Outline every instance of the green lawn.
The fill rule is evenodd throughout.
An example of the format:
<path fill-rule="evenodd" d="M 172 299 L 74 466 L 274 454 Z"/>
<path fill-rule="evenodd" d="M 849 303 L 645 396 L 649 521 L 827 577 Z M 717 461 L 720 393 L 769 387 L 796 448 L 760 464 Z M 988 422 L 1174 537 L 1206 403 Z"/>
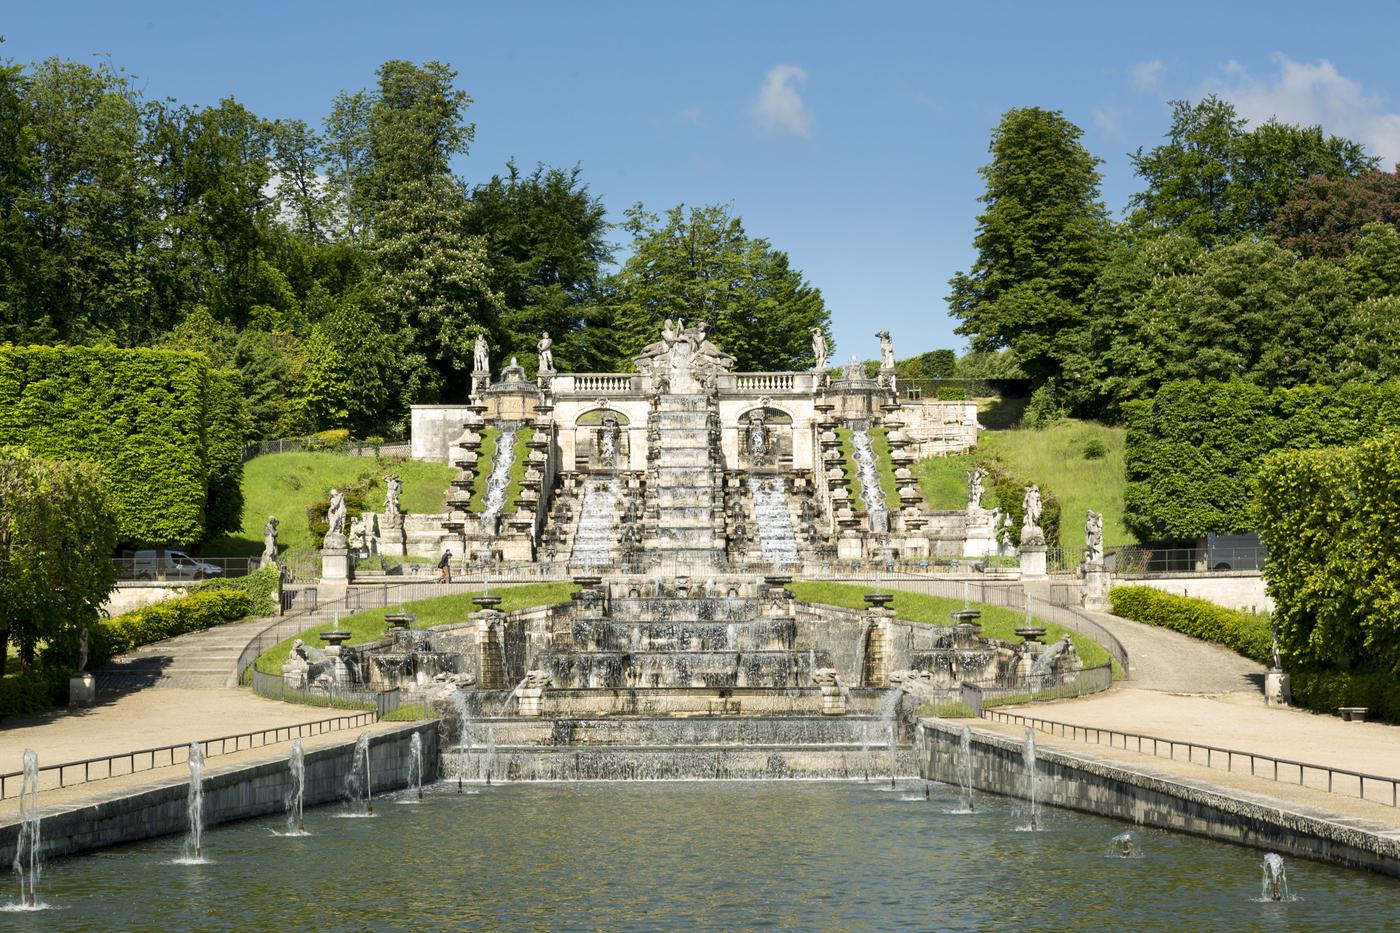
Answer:
<path fill-rule="evenodd" d="M 1092 422 L 1067 419 L 1043 429 L 1021 429 L 981 432 L 978 446 L 972 454 L 922 459 L 914 469 L 930 508 L 940 510 L 960 509 L 966 506 L 966 472 L 977 462 L 997 461 L 1009 472 L 1053 494 L 1061 504 L 1061 546 L 1080 547 L 1083 543 L 1083 526 L 1086 510 L 1092 509 L 1104 515 L 1104 543 L 1109 546 L 1138 543 L 1123 523 L 1123 498 L 1125 483 L 1123 459 L 1125 430 Z M 1085 448 L 1095 439 L 1104 447 L 1103 457 L 1085 458 Z M 982 504 L 991 509 L 999 504 L 989 492 Z"/>
<path fill-rule="evenodd" d="M 893 590 L 895 598 L 890 605 L 899 620 L 947 625 L 952 623 L 948 614 L 964 607 L 961 599 L 912 593 Z M 864 594 L 873 590 L 870 586 L 812 581 L 795 581 L 788 586 L 799 600 L 859 610 L 865 609 Z M 1025 625 L 1025 613 L 1005 607 L 973 602 L 969 606 L 982 612 L 980 621 L 983 634 L 989 638 L 1015 643 L 1020 641 L 1013 629 Z M 1046 629 L 1045 642 L 1050 643 L 1068 634 L 1086 668 L 1109 663 L 1110 657 L 1106 649 L 1088 637 L 1041 619 L 1035 619 L 1036 624 Z"/>
<path fill-rule="evenodd" d="M 241 532 L 208 541 L 203 552 L 210 556 L 242 556 L 262 553 L 262 528 L 269 514 L 280 518 L 279 541 L 284 549 L 319 547 L 319 540 L 314 542 L 305 518 L 306 508 L 334 487 L 345 488 L 367 477 L 376 477 L 375 506 L 382 509 L 384 476 L 396 472 L 404 483 L 400 509 L 409 513 L 434 513 L 443 511 L 444 496 L 455 470 L 446 464 L 387 458 L 371 458 L 331 452 L 307 452 L 263 455 L 244 464 L 243 491 L 245 500 Z"/>
<path fill-rule="evenodd" d="M 273 646 L 257 658 L 256 667 L 266 673 L 279 673 L 297 637 L 309 645 L 320 646 L 319 634 L 338 628 L 353 635 L 347 643 L 351 645 L 375 641 L 383 637 L 386 630 L 385 615 L 392 612 L 408 612 L 416 614 L 414 628 L 427 628 L 448 623 L 465 621 L 478 607 L 471 603 L 471 597 L 483 594 L 483 589 L 464 593 L 418 600 L 343 616 L 336 622 L 329 622 Z M 500 588 L 493 593 L 503 599 L 497 609 L 504 612 L 544 605 L 567 603 L 577 587 L 572 582 L 552 582 Z"/>
<path fill-rule="evenodd" d="M 1125 429 L 1086 421 L 1066 419 L 1044 429 L 1022 429 L 984 433 L 980 436 L 978 452 L 994 456 L 1014 473 L 1051 491 L 1061 503 L 1061 546 L 1083 546 L 1083 527 L 1086 510 L 1091 509 L 1104 515 L 1104 543 L 1108 546 L 1138 543 L 1123 523 L 1125 479 L 1124 464 Z M 1091 459 L 1084 457 L 1084 449 L 1093 439 L 1101 443 L 1105 451 L 1102 457 Z"/>

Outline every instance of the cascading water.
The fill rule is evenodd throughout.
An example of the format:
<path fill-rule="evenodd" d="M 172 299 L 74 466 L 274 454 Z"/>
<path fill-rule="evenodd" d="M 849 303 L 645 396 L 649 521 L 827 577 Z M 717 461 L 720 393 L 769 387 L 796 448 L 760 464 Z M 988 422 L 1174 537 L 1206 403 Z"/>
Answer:
<path fill-rule="evenodd" d="M 895 787 L 897 768 L 897 750 L 898 722 L 897 715 L 903 694 L 901 689 L 895 688 L 883 692 L 877 707 L 876 715 L 885 726 L 887 734 L 888 765 L 890 786 Z"/>
<path fill-rule="evenodd" d="M 504 507 L 511 469 L 513 465 L 517 428 L 513 426 L 501 426 L 488 480 L 484 504 L 481 516 L 483 528 L 493 527 L 494 520 L 501 512 Z"/>
<path fill-rule="evenodd" d="M 590 477 L 586 480 L 578 525 L 575 533 L 570 564 L 582 567 L 601 567 L 610 565 L 613 561 L 613 538 L 615 515 L 615 504 L 620 492 L 620 481 L 616 476 L 606 477 Z"/>
<path fill-rule="evenodd" d="M 851 432 L 851 436 L 858 477 L 861 483 L 863 500 L 869 517 L 871 529 L 877 532 L 888 532 L 888 509 L 881 486 L 876 457 L 869 430 L 864 428 L 854 428 Z"/>
<path fill-rule="evenodd" d="M 409 784 L 416 789 L 416 798 L 421 801 L 423 799 L 422 782 L 423 760 L 421 733 L 415 732 L 411 735 L 410 744 L 409 775 Z"/>
<path fill-rule="evenodd" d="M 39 909 L 41 905 L 38 899 L 37 890 L 42 867 L 40 856 L 41 839 L 38 800 L 39 767 L 37 753 L 31 749 L 25 749 L 22 756 L 23 776 L 19 801 L 20 824 L 13 865 L 19 880 L 20 895 L 17 907 L 25 909 Z"/>
<path fill-rule="evenodd" d="M 1267 853 L 1262 863 L 1262 875 L 1260 901 L 1283 902 L 1295 900 L 1297 898 L 1289 893 L 1285 868 L 1283 859 L 1278 853 Z"/>
<path fill-rule="evenodd" d="M 346 793 L 351 809 L 348 816 L 373 816 L 371 761 L 369 733 L 361 733 L 357 740 L 351 769 L 345 780 Z"/>
<path fill-rule="evenodd" d="M 1029 805 L 1029 823 L 1021 828 L 1027 831 L 1039 831 L 1040 825 L 1039 775 L 1037 764 L 1036 746 L 1034 730 L 1027 728 L 1023 748 L 1023 760 L 1025 772 L 1026 794 Z"/>
<path fill-rule="evenodd" d="M 769 564 L 793 564 L 798 562 L 798 551 L 787 500 L 780 480 L 751 476 L 748 480 L 755 515 L 763 561 Z"/>
<path fill-rule="evenodd" d="M 181 863 L 194 864 L 203 864 L 202 847 L 203 817 L 203 778 L 204 760 L 201 747 L 197 741 L 190 744 L 188 756 L 189 784 L 187 801 L 188 833 L 184 846 Z"/>
<path fill-rule="evenodd" d="M 292 747 L 289 757 L 290 780 L 288 797 L 286 801 L 287 819 L 287 835 L 306 835 L 304 823 L 304 800 L 305 772 L 304 755 L 301 739 L 293 739 Z"/>

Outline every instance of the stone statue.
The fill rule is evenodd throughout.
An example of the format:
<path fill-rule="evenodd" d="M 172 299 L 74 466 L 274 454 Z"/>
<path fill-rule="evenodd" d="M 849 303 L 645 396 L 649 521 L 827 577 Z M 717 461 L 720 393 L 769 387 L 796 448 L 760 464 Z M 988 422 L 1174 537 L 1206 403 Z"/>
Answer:
<path fill-rule="evenodd" d="M 346 524 L 346 506 L 343 492 L 333 487 L 330 492 L 329 507 L 327 515 L 328 529 L 326 537 L 337 536 L 344 536 Z"/>
<path fill-rule="evenodd" d="M 966 473 L 968 485 L 968 511 L 978 510 L 982 508 L 981 502 L 984 492 L 984 481 L 987 474 L 983 468 L 975 467 Z"/>
<path fill-rule="evenodd" d="M 820 327 L 811 327 L 812 347 L 814 359 L 814 371 L 820 374 L 827 370 L 829 355 L 829 348 L 825 335 Z"/>
<path fill-rule="evenodd" d="M 896 365 L 892 345 L 892 341 L 889 332 L 882 330 L 875 335 L 880 339 L 881 355 L 881 369 L 888 370 L 894 370 Z"/>
<path fill-rule="evenodd" d="M 386 485 L 385 517 L 389 525 L 396 525 L 401 522 L 400 499 L 402 488 L 402 480 L 395 474 L 391 474 L 385 477 Z"/>
<path fill-rule="evenodd" d="M 1040 526 L 1040 522 L 1043 512 L 1042 499 L 1037 485 L 1032 485 L 1026 488 L 1023 498 L 1023 523 L 1021 533 L 1021 546 L 1043 546 L 1045 542 L 1043 530 Z"/>
<path fill-rule="evenodd" d="M 1271 622 L 1271 632 L 1272 670 L 1282 672 L 1281 655 L 1278 634 L 1278 627 L 1276 622 Z"/>
<path fill-rule="evenodd" d="M 668 346 L 676 341 L 677 335 L 676 324 L 671 318 L 667 317 L 664 322 L 661 334 L 662 342 Z"/>
<path fill-rule="evenodd" d="M 552 352 L 552 342 L 547 331 L 542 333 L 538 346 L 539 357 L 538 360 L 538 371 L 542 373 L 554 371 Z"/>
<path fill-rule="evenodd" d="M 475 340 L 473 370 L 474 374 L 489 374 L 490 370 L 489 359 L 489 348 L 484 334 L 478 334 Z"/>
<path fill-rule="evenodd" d="M 845 380 L 851 382 L 860 381 L 864 379 L 863 367 L 857 358 L 853 355 L 845 368 Z"/>
<path fill-rule="evenodd" d="M 84 675 L 89 656 L 89 630 L 87 626 L 80 628 L 79 639 L 79 654 L 76 675 L 80 676 Z M 1277 658 L 1277 647 L 1275 647 L 1275 654 Z"/>
<path fill-rule="evenodd" d="M 369 548 L 368 542 L 369 538 L 368 531 L 365 521 L 360 517 L 350 523 L 349 535 L 351 547 L 358 551 L 367 552 Z"/>
<path fill-rule="evenodd" d="M 1101 514 L 1088 509 L 1085 524 L 1085 555 L 1084 559 L 1086 568 L 1097 570 L 1102 568 L 1104 554 L 1102 533 L 1103 521 Z"/>
<path fill-rule="evenodd" d="M 263 529 L 264 550 L 261 557 L 261 563 L 265 565 L 276 562 L 278 551 L 278 538 L 279 519 L 275 516 L 269 516 Z"/>

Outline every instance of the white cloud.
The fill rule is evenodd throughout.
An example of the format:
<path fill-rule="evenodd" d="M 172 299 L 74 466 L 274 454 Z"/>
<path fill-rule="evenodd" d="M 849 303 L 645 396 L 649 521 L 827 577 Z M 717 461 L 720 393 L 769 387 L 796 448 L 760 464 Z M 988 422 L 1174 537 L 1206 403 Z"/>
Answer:
<path fill-rule="evenodd" d="M 1118 118 L 1114 112 L 1102 106 L 1096 105 L 1091 108 L 1091 117 L 1096 127 L 1105 134 L 1112 137 L 1122 137 L 1121 127 Z"/>
<path fill-rule="evenodd" d="M 1279 70 L 1273 76 L 1257 77 L 1238 61 L 1226 62 L 1220 76 L 1204 82 L 1202 90 L 1229 100 L 1253 125 L 1274 118 L 1287 123 L 1322 126 L 1327 132 L 1363 142 L 1371 154 L 1379 156 L 1387 168 L 1400 161 L 1400 114 L 1388 110 L 1380 94 L 1369 93 L 1356 81 L 1342 74 L 1325 58 L 1312 63 L 1297 62 L 1280 52 L 1272 57 Z"/>
<path fill-rule="evenodd" d="M 766 129 L 806 137 L 810 131 L 811 119 L 799 90 L 805 85 L 808 77 L 806 70 L 794 65 L 776 65 L 767 72 L 762 86 L 751 107 L 751 113 L 760 126 Z"/>
<path fill-rule="evenodd" d="M 1132 80 L 1135 87 L 1141 90 L 1149 90 L 1157 88 L 1166 65 L 1161 59 L 1152 59 L 1138 62 L 1132 66 L 1130 71 Z"/>

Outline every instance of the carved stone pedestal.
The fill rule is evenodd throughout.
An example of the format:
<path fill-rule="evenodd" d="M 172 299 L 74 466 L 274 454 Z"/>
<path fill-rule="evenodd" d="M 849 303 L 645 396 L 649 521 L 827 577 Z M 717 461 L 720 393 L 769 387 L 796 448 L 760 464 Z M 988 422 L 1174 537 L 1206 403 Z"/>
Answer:
<path fill-rule="evenodd" d="M 822 700 L 821 711 L 822 715 L 831 716 L 845 715 L 847 711 L 847 698 L 838 685 L 830 684 L 824 684 L 820 686 Z"/>
<path fill-rule="evenodd" d="M 69 678 L 69 707 L 86 707 L 94 705 L 96 697 L 95 680 L 93 674 L 85 673 Z"/>
<path fill-rule="evenodd" d="M 1264 688 L 1266 703 L 1271 706 L 1291 706 L 1291 690 L 1289 676 L 1286 672 L 1275 670 L 1269 670 L 1265 676 Z"/>
<path fill-rule="evenodd" d="M 1030 545 L 1021 547 L 1019 561 L 1022 580 L 1041 580 L 1047 578 L 1047 548 L 1043 545 Z"/>
<path fill-rule="evenodd" d="M 1084 576 L 1083 607 L 1095 611 L 1106 611 L 1109 607 L 1107 595 L 1112 576 L 1101 568 L 1086 570 Z"/>

